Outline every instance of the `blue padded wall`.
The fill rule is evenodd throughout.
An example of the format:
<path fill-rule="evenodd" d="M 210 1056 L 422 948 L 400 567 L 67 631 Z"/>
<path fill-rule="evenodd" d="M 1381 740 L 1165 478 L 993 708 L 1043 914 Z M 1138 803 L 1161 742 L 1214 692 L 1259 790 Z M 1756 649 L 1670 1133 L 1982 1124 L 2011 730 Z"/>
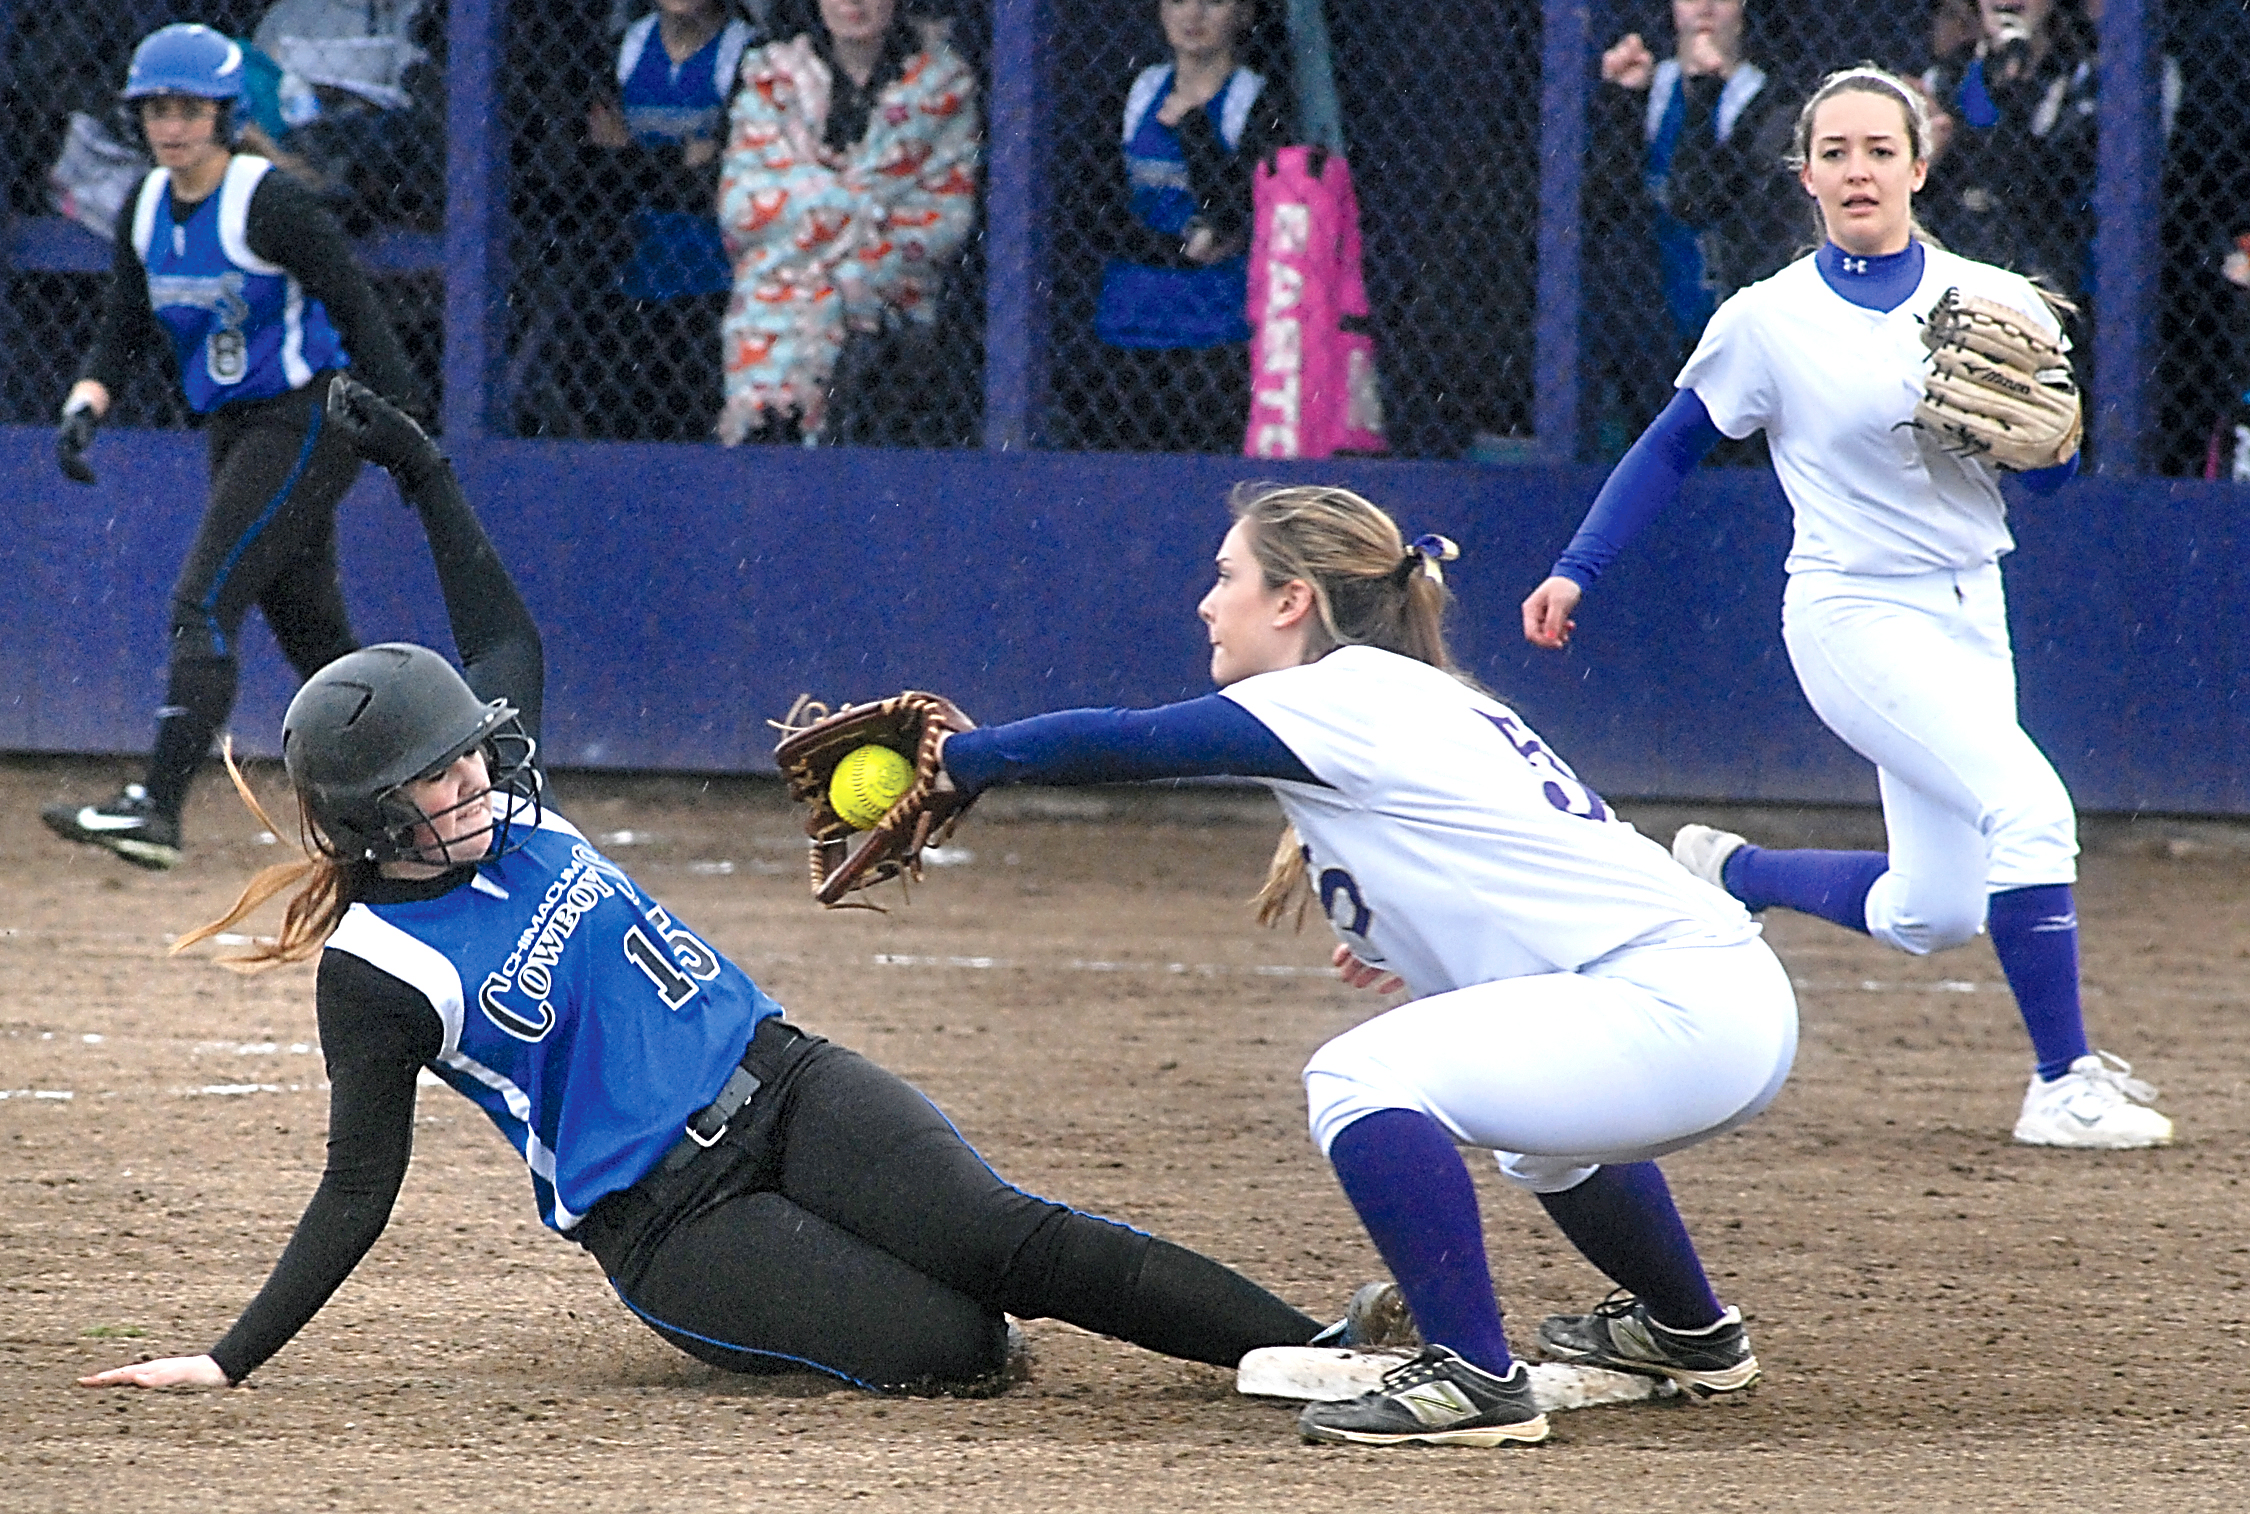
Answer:
<path fill-rule="evenodd" d="M 1817 724 L 1799 696 L 1777 633 L 1788 510 L 1764 470 L 1704 470 L 1588 599 L 1568 655 L 1539 654 L 1521 642 L 1516 611 L 1599 487 L 1600 471 L 1359 461 L 1280 466 L 1224 458 L 767 450 L 488 441 L 462 450 L 463 479 L 548 634 L 550 750 L 559 765 L 684 770 L 769 769 L 768 727 L 800 692 L 855 700 L 914 685 L 949 692 L 985 721 L 1084 703 L 1158 703 L 1207 690 L 1204 635 L 1194 616 L 1233 482 L 1257 476 L 1336 480 L 1364 490 L 1414 530 L 1439 530 L 1460 540 L 1458 642 L 1466 662 L 1542 731 L 1595 786 L 1619 795 L 1871 802 L 1873 772 Z M 2022 548 L 2008 566 L 2024 717 L 2087 809 L 2245 813 L 2241 493 L 2227 485 L 2089 480 L 2017 512 Z M 0 428 L 0 749 L 122 753 L 144 746 L 162 690 L 163 601 L 204 497 L 200 438 L 138 431 L 103 435 L 92 454 L 104 483 L 85 490 L 56 475 L 47 431 Z M 343 507 L 342 551 L 360 635 L 448 643 L 419 529 L 383 477 L 369 472 Z M 261 630 L 249 635 L 238 744 L 269 753 L 291 681 Z"/>

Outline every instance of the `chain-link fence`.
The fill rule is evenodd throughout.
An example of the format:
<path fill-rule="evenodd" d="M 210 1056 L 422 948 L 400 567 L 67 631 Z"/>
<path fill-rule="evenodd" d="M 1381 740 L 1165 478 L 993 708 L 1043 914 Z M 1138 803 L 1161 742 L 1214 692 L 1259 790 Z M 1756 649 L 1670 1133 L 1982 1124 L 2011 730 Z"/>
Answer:
<path fill-rule="evenodd" d="M 983 285 L 978 233 L 985 30 L 981 6 L 901 6 L 888 28 L 867 19 L 890 6 L 839 6 L 841 36 L 831 32 L 814 0 L 671 0 L 654 8 L 626 0 L 521 0 L 513 6 L 502 88 L 512 172 L 508 354 L 495 412 L 518 435 L 925 446 L 970 446 L 980 435 Z"/>
<path fill-rule="evenodd" d="M 469 273 L 447 267 L 445 0 L 112 0 L 101 6 L 0 5 L 8 43 L 8 204 L 0 405 L 16 421 L 47 419 L 90 335 L 115 199 L 139 173 L 137 128 L 114 104 L 133 41 L 164 20 L 201 19 L 258 45 L 252 112 L 280 160 L 319 186 L 355 240 L 435 395 L 444 319 L 487 308 L 486 364 L 454 372 L 494 435 L 970 447 L 1010 436 L 1056 449 L 1239 452 L 1265 391 L 1257 365 L 1296 346 L 1259 348 L 1251 294 L 1252 166 L 1289 142 L 1341 147 L 1355 192 L 1367 311 L 1340 324 L 1371 350 L 1389 452 L 1425 458 L 1616 457 L 1653 414 L 1716 301 L 1797 255 L 1817 234 L 1804 196 L 1780 161 L 1797 106 L 1824 71 L 1869 58 L 1923 83 L 1943 142 L 1917 209 L 1948 246 L 2038 275 L 2077 305 L 2072 334 L 2098 404 L 2092 435 L 2171 475 L 2228 475 L 2250 415 L 2250 17 L 2236 0 L 2145 0 L 2102 21 L 2099 0 L 1975 0 L 1810 11 L 1713 0 L 685 0 L 454 0 L 457 13 L 490 16 L 492 133 L 485 195 L 462 200 L 494 254 Z M 176 424 L 177 398 L 153 378 L 124 397 L 124 418 Z M 2105 37 L 2145 64 L 2145 88 L 2105 100 Z M 355 39 L 391 70 L 380 80 L 344 67 Z"/>
<path fill-rule="evenodd" d="M 2158 85 L 2168 128 L 2161 193 L 2160 296 L 2149 463 L 2160 473 L 2250 481 L 2250 10 L 2230 0 L 2180 1 L 2164 36 Z"/>
<path fill-rule="evenodd" d="M 248 102 L 231 116 L 243 150 L 263 153 L 316 193 L 352 240 L 431 403 L 436 398 L 442 351 L 442 233 L 445 205 L 445 0 L 105 0 L 100 4 L 0 4 L 5 34 L 7 132 L 0 162 L 6 181 L 7 238 L 0 246 L 0 417 L 21 423 L 51 420 L 95 336 L 118 223 L 151 165 L 137 115 L 119 100 L 134 46 L 155 28 L 181 20 L 211 25 L 243 44 Z M 188 413 L 176 386 L 152 363 L 116 398 L 115 423 L 167 427 L 185 425 Z"/>

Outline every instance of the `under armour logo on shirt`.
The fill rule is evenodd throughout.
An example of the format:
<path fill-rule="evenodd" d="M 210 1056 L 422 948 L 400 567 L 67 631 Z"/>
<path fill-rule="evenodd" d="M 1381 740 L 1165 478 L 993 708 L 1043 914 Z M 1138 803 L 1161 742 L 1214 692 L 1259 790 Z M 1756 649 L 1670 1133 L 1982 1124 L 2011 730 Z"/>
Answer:
<path fill-rule="evenodd" d="M 1840 259 L 1841 266 L 1844 272 L 1852 274 L 1866 274 L 1869 270 L 1869 261 L 1865 258 L 1856 258 L 1849 256 L 1845 256 Z"/>

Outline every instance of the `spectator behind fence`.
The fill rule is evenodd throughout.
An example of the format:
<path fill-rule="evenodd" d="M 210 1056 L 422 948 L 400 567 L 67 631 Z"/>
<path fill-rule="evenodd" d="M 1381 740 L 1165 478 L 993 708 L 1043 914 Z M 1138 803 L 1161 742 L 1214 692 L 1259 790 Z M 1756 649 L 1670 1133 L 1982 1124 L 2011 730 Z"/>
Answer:
<path fill-rule="evenodd" d="M 729 89 L 757 35 L 747 21 L 729 15 L 726 0 L 656 0 L 655 8 L 626 28 L 614 64 L 615 91 L 590 105 L 586 127 L 602 209 L 597 230 L 605 245 L 592 302 L 600 307 L 600 337 L 573 355 L 586 369 L 598 369 L 599 413 L 585 418 L 588 435 L 627 439 L 698 440 L 710 437 L 722 401 L 720 327 L 733 278 L 714 208 Z"/>
<path fill-rule="evenodd" d="M 1285 141 L 1291 116 L 1286 89 L 1237 60 L 1258 14 L 1258 0 L 1159 0 L 1157 9 L 1173 61 L 1145 68 L 1134 78 L 1114 119 L 1121 122 L 1120 151 L 1113 155 L 1097 228 L 1106 257 L 1093 325 L 1102 347 L 1084 430 L 1094 445 L 1167 452 L 1234 452 L 1242 447 L 1248 408 L 1247 258 L 1252 216 L 1251 171 L 1265 152 Z"/>
<path fill-rule="evenodd" d="M 744 59 L 719 189 L 719 218 L 733 262 L 734 287 L 723 328 L 726 398 L 718 426 L 722 441 L 832 441 L 909 444 L 942 442 L 949 416 L 930 400 L 948 389 L 953 356 L 940 344 L 936 318 L 942 286 L 974 223 L 981 144 L 974 75 L 947 43 L 944 22 L 906 16 L 897 0 L 818 0 L 818 14 L 784 40 L 754 50 Z"/>
<path fill-rule="evenodd" d="M 1736 290 L 1774 273 L 1813 240 L 1785 163 L 1794 103 L 1767 71 L 1745 57 L 1743 0 L 1673 0 L 1676 56 L 1658 62 L 1637 33 L 1626 36 L 1604 53 L 1601 70 L 1616 103 L 1639 116 L 1641 179 L 1647 191 L 1665 301 L 1683 348 L 1691 348 L 1717 305 Z"/>
<path fill-rule="evenodd" d="M 1930 230 L 1954 251 L 2040 279 L 2079 304 L 2082 316 L 2094 291 L 2092 274 L 2093 200 L 2097 162 L 2098 68 L 2093 27 L 2074 0 L 1980 0 L 1981 33 L 1972 50 L 1934 64 L 1922 81 L 1933 108 L 1933 162 L 1923 204 Z M 2166 56 L 2159 75 L 2161 125 L 2167 138 L 2180 101 L 2180 74 L 2176 59 Z"/>
<path fill-rule="evenodd" d="M 1669 376 L 1692 348 L 1718 304 L 1736 290 L 1774 273 L 1813 240 L 1802 198 L 1785 166 L 1794 102 L 1771 73 L 1744 55 L 1744 0 L 1673 0 L 1675 55 L 1659 62 L 1638 32 L 1625 35 L 1603 53 L 1598 163 L 1588 203 L 1604 233 L 1589 264 L 1590 308 L 1637 311 L 1646 321 L 1607 322 L 1612 331 L 1664 332 L 1653 345 L 1598 353 L 1607 404 L 1600 450 L 1611 455 L 1666 402 Z M 1652 284 L 1664 307 L 1660 315 L 1648 295 Z"/>
<path fill-rule="evenodd" d="M 259 21 L 251 40 L 245 144 L 321 195 L 349 231 L 362 232 L 382 223 L 435 228 L 442 222 L 445 178 L 444 125 L 435 71 L 424 67 L 430 56 L 415 40 L 428 26 L 425 0 L 278 0 Z"/>
<path fill-rule="evenodd" d="M 2213 4 L 2173 18 L 2164 78 L 2170 84 L 2176 59 L 2180 86 L 2176 127 L 2170 132 L 2160 199 L 2164 263 L 2159 308 L 2153 447 L 2142 459 L 2164 474 L 2198 474 L 2250 483 L 2250 271 L 2250 110 L 2245 110 L 2243 80 L 2250 67 L 2250 10 Z"/>
<path fill-rule="evenodd" d="M 1927 56 L 1924 68 L 1951 68 L 1957 71 L 1972 57 L 1984 33 L 1980 0 L 1932 0 L 1926 36 Z"/>

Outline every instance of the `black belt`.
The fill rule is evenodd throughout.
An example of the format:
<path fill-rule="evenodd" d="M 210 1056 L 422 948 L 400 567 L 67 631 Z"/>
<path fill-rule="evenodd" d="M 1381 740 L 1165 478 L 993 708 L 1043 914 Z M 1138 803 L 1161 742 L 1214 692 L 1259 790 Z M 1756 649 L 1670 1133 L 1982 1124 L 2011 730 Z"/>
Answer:
<path fill-rule="evenodd" d="M 725 1136 L 733 1119 L 750 1101 L 762 1085 L 762 1080 L 744 1066 L 738 1065 L 713 1101 L 686 1121 L 683 1136 L 661 1158 L 658 1171 L 671 1173 L 686 1165 Z"/>

